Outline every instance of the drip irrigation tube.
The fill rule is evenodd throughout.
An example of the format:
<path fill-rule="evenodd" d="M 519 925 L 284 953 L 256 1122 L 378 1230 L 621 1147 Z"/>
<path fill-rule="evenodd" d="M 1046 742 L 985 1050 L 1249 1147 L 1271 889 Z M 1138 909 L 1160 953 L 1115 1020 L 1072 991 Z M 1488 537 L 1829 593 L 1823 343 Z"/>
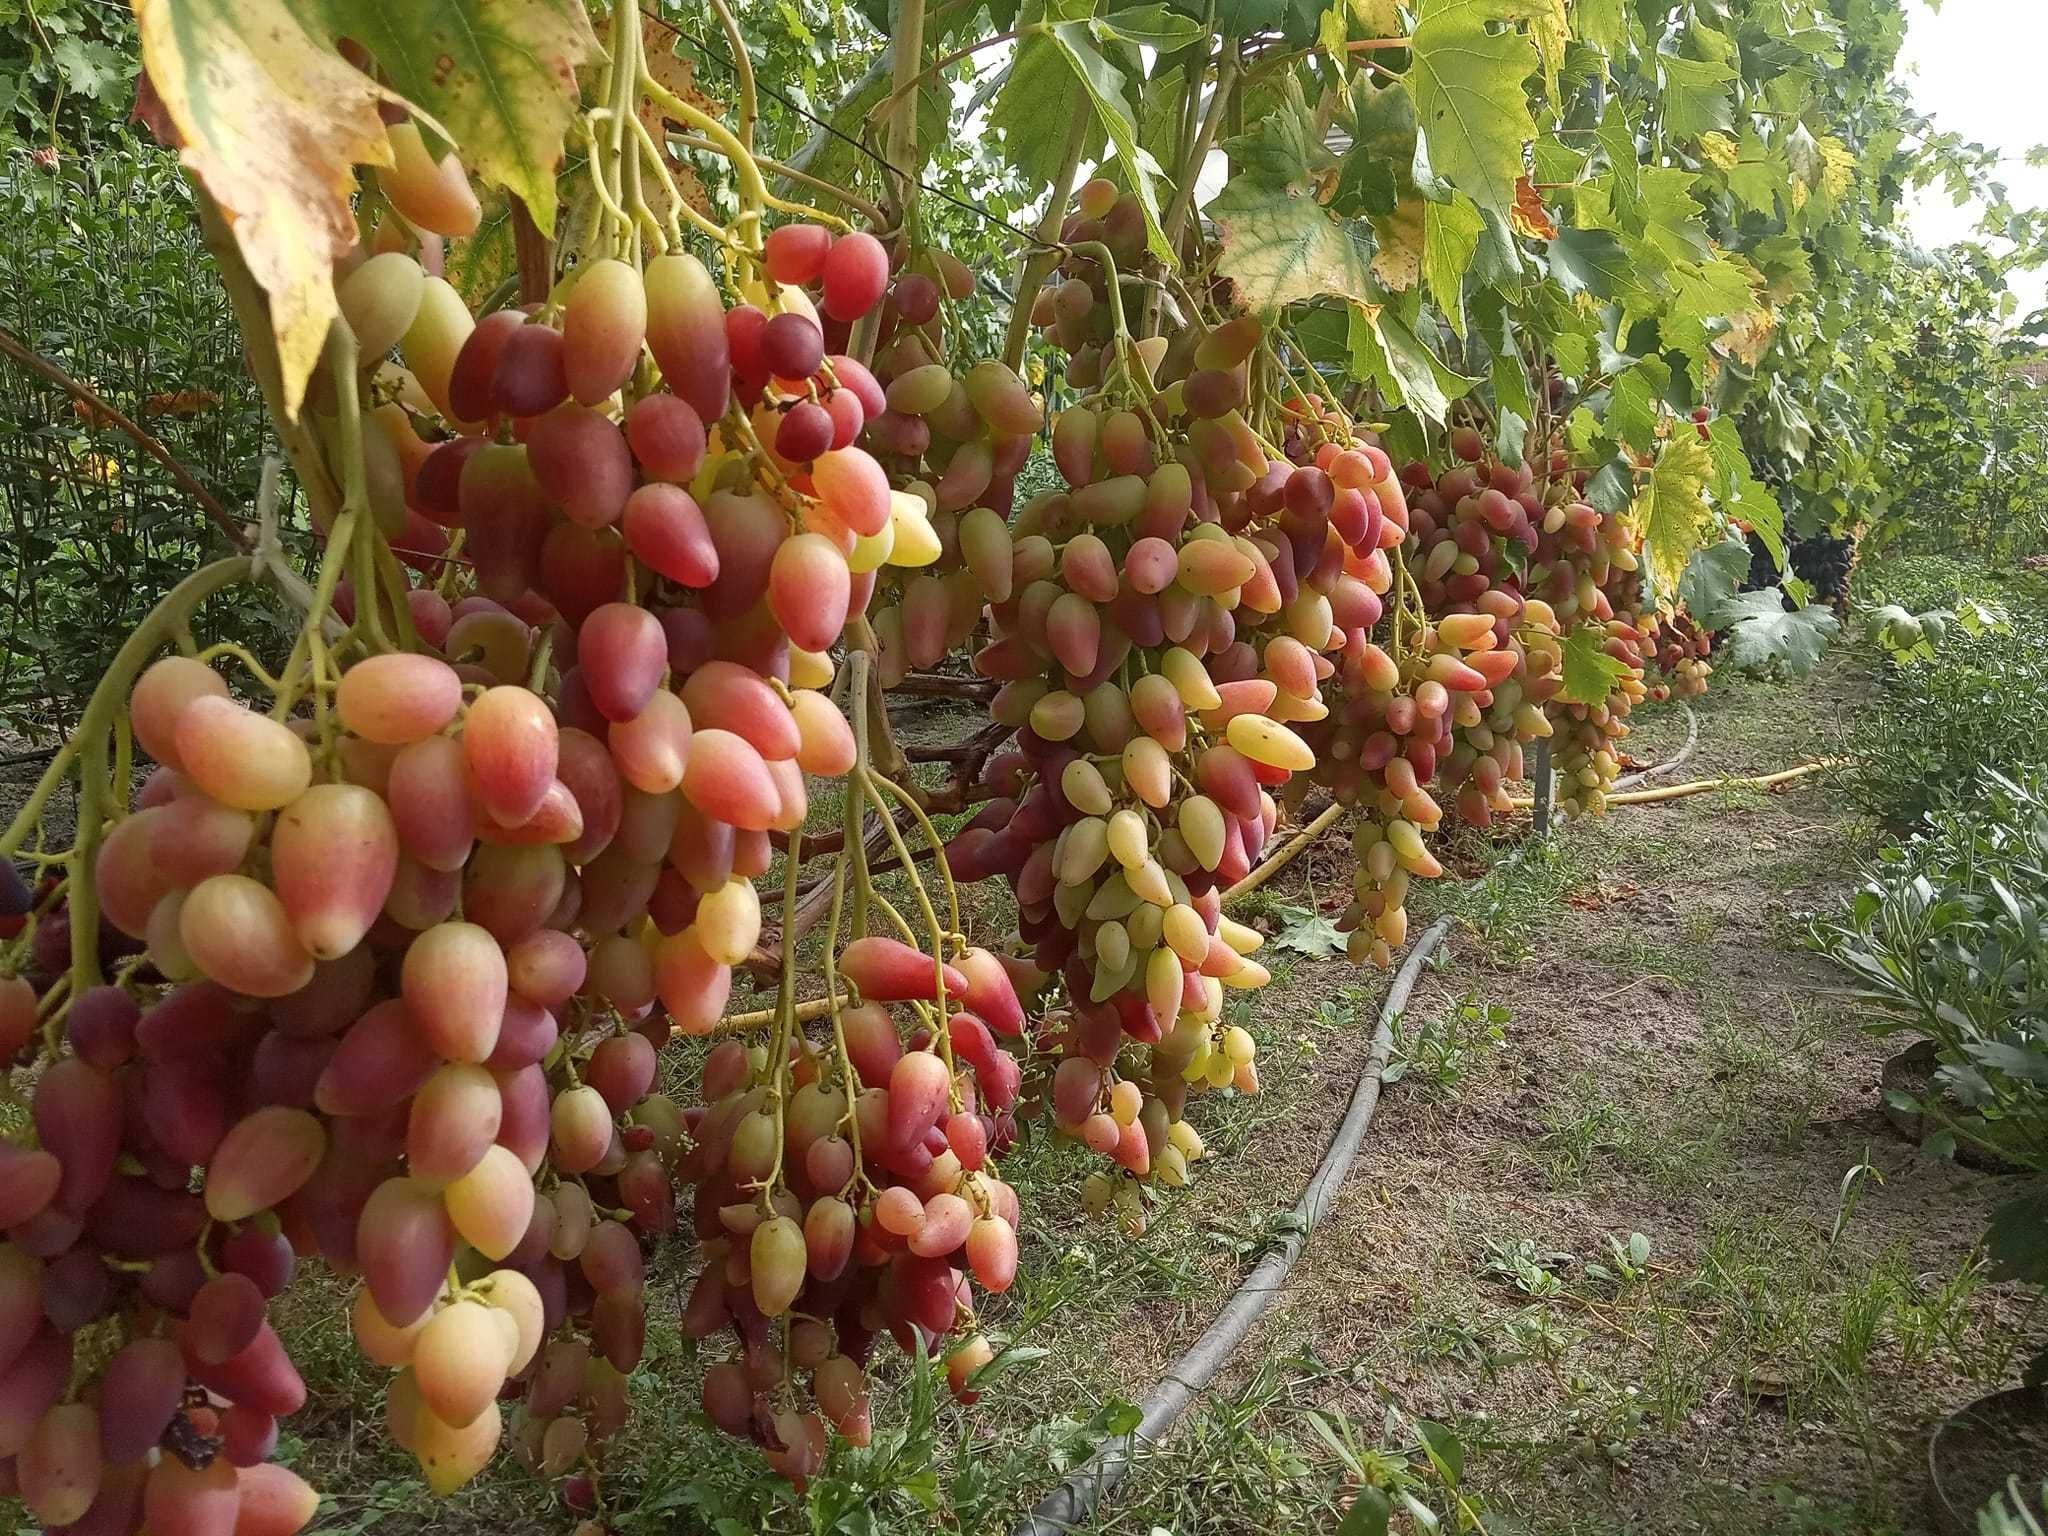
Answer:
<path fill-rule="evenodd" d="M 1846 759 L 1820 759 L 1766 775 L 1717 777 L 1648 789 L 1640 789 L 1611 794 L 1604 801 L 1609 807 L 1657 803 L 1728 788 L 1769 789 L 1842 766 Z M 1519 806 L 1530 805 L 1529 797 L 1514 797 L 1510 803 Z"/>
<path fill-rule="evenodd" d="M 1449 931 L 1450 918 L 1439 919 L 1417 939 L 1393 980 L 1379 1016 L 1373 1042 L 1346 1113 L 1294 1211 L 1299 1223 L 1277 1250 L 1261 1260 L 1195 1344 L 1168 1366 L 1145 1400 L 1141 1421 L 1130 1434 L 1109 1437 L 1015 1528 L 1014 1536 L 1065 1536 L 1128 1476 L 1140 1440 L 1151 1444 L 1161 1440 L 1228 1359 L 1281 1290 L 1308 1237 L 1328 1211 L 1371 1124 L 1380 1098 L 1381 1076 L 1392 1047 L 1393 1022 L 1405 1007 L 1423 964 Z"/>

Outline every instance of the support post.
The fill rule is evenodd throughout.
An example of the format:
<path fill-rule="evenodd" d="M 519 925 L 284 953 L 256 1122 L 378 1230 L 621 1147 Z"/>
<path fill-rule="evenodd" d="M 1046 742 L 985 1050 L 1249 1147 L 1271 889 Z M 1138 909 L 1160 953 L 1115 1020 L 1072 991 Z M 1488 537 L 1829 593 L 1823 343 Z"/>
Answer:
<path fill-rule="evenodd" d="M 1546 737 L 1535 740 L 1531 773 L 1533 790 L 1532 829 L 1536 837 L 1547 837 L 1550 831 L 1552 815 L 1554 774 L 1552 768 L 1550 739 Z"/>

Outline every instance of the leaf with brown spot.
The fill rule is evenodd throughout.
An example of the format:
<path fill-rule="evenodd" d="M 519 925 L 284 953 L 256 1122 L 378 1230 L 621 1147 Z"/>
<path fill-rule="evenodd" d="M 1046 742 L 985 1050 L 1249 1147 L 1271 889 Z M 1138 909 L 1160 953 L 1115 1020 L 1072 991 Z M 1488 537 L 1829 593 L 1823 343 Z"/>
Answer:
<path fill-rule="evenodd" d="M 367 49 L 390 86 L 446 129 L 465 163 L 486 181 L 520 197 L 543 233 L 552 233 L 556 201 L 555 181 L 567 130 L 581 103 L 575 69 L 603 55 L 581 0 L 314 0 L 332 37 L 348 37 Z"/>
<path fill-rule="evenodd" d="M 676 53 L 673 30 L 650 17 L 642 23 L 648 72 L 670 92 L 709 115 L 722 118 L 726 111 L 724 104 L 704 92 L 697 82 L 695 62 Z M 705 216 L 713 213 L 710 197 L 694 167 L 672 149 L 665 131 L 667 120 L 659 106 L 643 98 L 636 111 L 661 150 L 662 156 L 686 204 Z M 667 189 L 651 182 L 642 188 L 654 213 L 666 218 Z"/>
<path fill-rule="evenodd" d="M 1427 205 L 1419 196 L 1401 199 L 1391 214 L 1385 216 L 1373 215 L 1370 221 L 1377 237 L 1377 247 L 1370 269 L 1390 291 L 1403 292 L 1415 285 L 1420 277 Z"/>
<path fill-rule="evenodd" d="M 389 156 L 375 83 L 336 54 L 325 37 L 307 29 L 283 0 L 135 0 L 143 60 L 164 118 L 183 142 L 181 158 L 217 204 L 252 275 L 268 296 L 287 412 L 295 416 L 337 308 L 332 278 L 334 261 L 355 243 L 357 232 L 350 204 L 357 163 L 388 164 Z"/>

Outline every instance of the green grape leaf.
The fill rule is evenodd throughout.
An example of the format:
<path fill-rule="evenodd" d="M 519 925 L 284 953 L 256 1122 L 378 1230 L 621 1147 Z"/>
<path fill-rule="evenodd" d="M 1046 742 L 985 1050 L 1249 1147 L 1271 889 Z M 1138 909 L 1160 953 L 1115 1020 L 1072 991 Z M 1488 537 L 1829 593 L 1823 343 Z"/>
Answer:
<path fill-rule="evenodd" d="M 352 207 L 356 165 L 390 163 L 377 86 L 335 52 L 328 37 L 283 0 L 139 0 L 135 7 L 143 61 L 167 118 L 182 140 L 180 158 L 219 206 L 251 275 L 269 297 L 270 318 L 281 367 L 285 410 L 295 416 L 337 310 L 333 265 L 358 239 Z"/>
<path fill-rule="evenodd" d="M 1659 400 L 1669 383 L 1669 368 L 1660 359 L 1648 358 L 1619 375 L 1610 386 L 1608 406 L 1602 421 L 1608 436 L 1618 442 L 1645 454 L 1654 449 Z"/>
<path fill-rule="evenodd" d="M 1714 494 L 1727 514 L 1750 527 L 1763 542 L 1780 570 L 1786 563 L 1784 510 L 1771 490 L 1756 478 L 1733 419 L 1720 415 L 1710 424 L 1710 446 L 1715 469 Z"/>
<path fill-rule="evenodd" d="M 1281 924 L 1271 941 L 1275 950 L 1290 951 L 1311 959 L 1317 959 L 1344 954 L 1346 945 L 1345 935 L 1323 914 L 1311 908 L 1277 903 L 1272 910 Z"/>
<path fill-rule="evenodd" d="M 1751 129 L 1745 129 L 1738 143 L 1736 160 L 1725 172 L 1730 192 L 1746 208 L 1767 215 L 1775 214 L 1781 198 L 1790 200 L 1790 171 L 1782 158 L 1768 149 Z"/>
<path fill-rule="evenodd" d="M 1159 166 L 1138 144 L 1135 120 L 1126 99 L 1124 74 L 1096 48 L 1087 22 L 1061 22 L 1050 25 L 1047 36 L 1086 89 L 1101 128 L 1122 164 L 1146 221 L 1148 247 L 1169 266 L 1175 258 L 1160 226 L 1160 214 L 1154 174 Z M 1042 115 L 1049 115 L 1042 99 L 1035 109 Z"/>
<path fill-rule="evenodd" d="M 1242 174 L 1226 185 L 1206 211 L 1222 232 L 1222 250 L 1218 269 L 1235 284 L 1245 305 L 1256 313 L 1271 314 L 1291 303 L 1330 294 L 1361 301 L 1370 290 L 1371 248 L 1360 223 L 1337 220 L 1310 196 L 1292 189 L 1271 187 Z"/>
<path fill-rule="evenodd" d="M 445 127 L 464 160 L 483 179 L 521 198 L 541 232 L 552 233 L 556 202 L 555 179 L 567 130 L 580 105 L 575 69 L 602 54 L 581 0 L 441 0 L 434 4 L 393 5 L 384 0 L 312 0 L 324 14 L 330 35 L 349 37 L 368 49 L 393 88 Z"/>
<path fill-rule="evenodd" d="M 1822 606 L 1807 606 L 1791 612 L 1784 610 L 1782 591 L 1775 587 L 1736 595 L 1722 608 L 1723 628 L 1727 637 L 1721 654 L 1727 664 L 1741 671 L 1764 672 L 1775 666 L 1795 676 L 1805 676 L 1817 666 L 1829 641 L 1841 628 L 1834 614 Z"/>
<path fill-rule="evenodd" d="M 1076 81 L 1065 54 L 1046 35 L 1028 34 L 1016 47 L 1009 79 L 1001 89 L 989 114 L 988 127 L 1000 134 L 1004 157 L 1029 181 L 1046 186 L 1057 176 L 1076 114 L 1087 112 L 1086 88 Z M 1098 156 L 1107 140 L 1093 114 L 1084 138 L 1084 158 Z M 886 91 L 885 79 L 873 95 L 876 103 Z"/>
<path fill-rule="evenodd" d="M 1589 45 L 1599 49 L 1612 60 L 1626 48 L 1629 33 L 1623 0 L 1579 0 L 1572 10 L 1578 36 Z"/>
<path fill-rule="evenodd" d="M 1579 625 L 1564 637 L 1561 649 L 1561 686 L 1558 697 L 1566 702 L 1591 706 L 1604 703 L 1612 690 L 1629 672 L 1628 664 L 1604 652 L 1604 632 L 1594 625 Z"/>
<path fill-rule="evenodd" d="M 1551 273 L 1567 295 L 1585 295 L 1600 301 L 1625 300 L 1645 294 L 1632 251 L 1613 233 L 1596 229 L 1566 228 L 1548 244 Z"/>
<path fill-rule="evenodd" d="M 1678 141 L 1688 140 L 1710 131 L 1732 127 L 1732 108 L 1728 86 L 1735 78 L 1735 69 L 1723 62 L 1691 59 L 1669 54 L 1659 54 L 1657 62 L 1665 83 L 1661 106 L 1665 137 Z"/>
<path fill-rule="evenodd" d="M 1089 22 L 1094 35 L 1101 40 L 1119 39 L 1136 46 L 1150 47 L 1163 54 L 1176 52 L 1208 34 L 1195 19 L 1170 10 L 1164 4 L 1152 3 L 1115 11 Z"/>
<path fill-rule="evenodd" d="M 1527 12 L 1517 0 L 1422 0 L 1408 77 L 1432 175 L 1450 182 L 1480 205 L 1505 216 L 1514 205 L 1516 185 L 1524 170 L 1524 147 L 1536 134 L 1525 82 L 1537 65 L 1536 49 L 1519 30 L 1488 31 L 1489 24 Z"/>
<path fill-rule="evenodd" d="M 1514 414 L 1526 423 L 1534 412 L 1526 365 L 1518 349 L 1513 346 L 1511 337 L 1509 346 L 1496 353 L 1490 371 L 1496 405 L 1501 412 Z"/>
<path fill-rule="evenodd" d="M 1744 538 L 1732 535 L 1720 542 L 1702 547 L 1688 564 L 1678 586 L 1678 603 L 1702 628 L 1713 630 L 1721 627 L 1721 615 L 1728 601 L 1735 596 L 1748 576 L 1751 563 L 1751 552 Z"/>
<path fill-rule="evenodd" d="M 1584 495 L 1587 503 L 1604 514 L 1618 514 L 1629 506 L 1634 494 L 1635 477 L 1632 464 L 1626 455 L 1618 455 L 1606 463 L 1589 478 Z M 1591 413 L 1574 412 L 1574 418 L 1581 414 Z"/>
<path fill-rule="evenodd" d="M 1441 422 L 1446 418 L 1451 401 L 1464 395 L 1478 380 L 1455 373 L 1429 350 L 1413 329 L 1390 309 L 1380 306 L 1353 304 L 1350 310 L 1351 369 L 1355 377 L 1375 379 L 1392 400 L 1404 404 L 1417 415 Z"/>
<path fill-rule="evenodd" d="M 1238 172 L 1268 186 L 1283 187 L 1310 184 L 1339 163 L 1315 133 L 1313 118 L 1302 96 L 1298 82 L 1289 74 L 1280 101 L 1247 132 L 1225 141 L 1221 146 Z"/>
<path fill-rule="evenodd" d="M 1425 202 L 1421 270 L 1430 295 L 1460 339 L 1466 333 L 1464 281 L 1478 246 L 1484 223 L 1479 210 L 1461 194 L 1448 203 Z"/>
<path fill-rule="evenodd" d="M 1073 124 L 1072 112 L 1087 112 L 1093 120 L 1083 154 L 1106 148 L 1121 163 L 1146 220 L 1148 247 L 1164 261 L 1173 259 L 1161 229 L 1156 176 L 1158 161 L 1141 145 L 1124 74 L 1097 46 L 1094 19 L 1056 19 L 1078 7 L 1060 0 L 1052 8 L 1032 7 L 1043 18 L 1029 25 L 1015 52 L 1010 78 L 998 95 L 988 125 L 1001 133 L 1005 157 L 1029 180 L 1048 183 L 1057 173 Z"/>
<path fill-rule="evenodd" d="M 1336 201 L 1347 212 L 1355 202 L 1361 212 L 1391 214 L 1403 199 L 1415 195 L 1414 165 L 1418 131 L 1413 102 L 1404 84 L 1398 80 L 1377 88 L 1363 70 L 1354 78 L 1349 92 L 1353 110 L 1352 145 L 1343 158 Z"/>
<path fill-rule="evenodd" d="M 1681 431 L 1667 441 L 1636 500 L 1634 514 L 1643 530 L 1645 551 L 1658 590 L 1673 592 L 1713 519 L 1705 494 L 1715 466 L 1708 448 L 1692 431 Z"/>

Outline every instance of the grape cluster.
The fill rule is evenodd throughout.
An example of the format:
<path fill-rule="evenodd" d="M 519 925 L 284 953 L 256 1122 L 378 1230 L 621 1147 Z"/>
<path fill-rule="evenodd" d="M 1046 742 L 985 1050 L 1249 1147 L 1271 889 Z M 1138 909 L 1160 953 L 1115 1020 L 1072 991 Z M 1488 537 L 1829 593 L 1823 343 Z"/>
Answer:
<path fill-rule="evenodd" d="M 1847 619 L 1850 600 L 1850 589 L 1857 558 L 1857 540 L 1853 532 L 1840 535 L 1824 532 L 1793 540 L 1788 550 L 1788 562 L 1792 574 L 1812 587 L 1814 600 L 1828 605 L 1840 619 Z"/>
<path fill-rule="evenodd" d="M 1582 499 L 1585 472 L 1571 470 L 1561 451 L 1553 450 L 1543 497 L 1546 510 L 1541 536 L 1529 567 L 1528 590 L 1548 601 L 1564 633 L 1590 627 L 1602 653 L 1621 665 L 1605 699 L 1591 703 L 1554 698 L 1548 706 L 1555 731 L 1553 754 L 1560 808 L 1572 813 L 1598 813 L 1621 770 L 1620 740 L 1629 733 L 1628 714 L 1650 691 L 1643 674 L 1650 655 L 1648 637 L 1633 613 L 1640 591 L 1641 531 L 1623 513 L 1601 512 Z"/>
<path fill-rule="evenodd" d="M 683 1312 L 684 1331 L 703 1340 L 729 1331 L 738 1356 L 709 1366 L 702 1385 L 705 1411 L 720 1428 L 763 1444 L 771 1465 L 800 1486 L 821 1465 L 831 1429 L 858 1446 L 868 1443 L 870 1423 L 865 1371 L 877 1335 L 945 1358 L 950 1385 L 963 1402 L 975 1399 L 974 1374 L 993 1357 L 993 1345 L 976 1330 L 969 1279 L 991 1293 L 1007 1290 L 1017 1269 L 1019 1198 L 994 1172 L 994 1159 L 1013 1142 L 1021 1068 L 998 1038 L 1017 1038 L 1025 1018 L 1008 973 L 996 955 L 968 946 L 944 964 L 899 939 L 868 935 L 850 942 L 837 959 L 837 977 L 853 991 L 834 1015 L 835 1050 L 798 1037 L 781 1063 L 767 1049 L 726 1042 L 715 1048 L 703 1072 L 704 1108 L 691 1111 L 695 1144 L 682 1170 L 695 1186 L 694 1222 L 705 1265 Z M 780 1069 L 798 1086 L 785 1104 L 774 1097 Z"/>
<path fill-rule="evenodd" d="M 875 363 L 889 407 L 872 423 L 864 440 L 904 490 L 926 506 L 938 541 L 937 555 L 924 569 L 900 572 L 879 600 L 875 620 L 881 682 L 892 687 L 912 668 L 927 668 L 968 642 L 980 623 L 984 601 L 1005 601 L 1013 585 L 1007 522 L 1013 507 L 1015 482 L 1043 425 L 1042 407 L 1016 373 L 1001 361 L 985 358 L 957 368 L 949 363 L 941 295 L 957 299 L 971 291 L 971 281 L 957 263 L 940 263 L 952 276 L 944 287 L 933 276 L 912 269 L 896 276 L 884 312 Z"/>
<path fill-rule="evenodd" d="M 1650 632 L 1649 647 L 1663 678 L 1651 686 L 1650 696 L 1657 699 L 1698 697 L 1707 691 L 1712 670 L 1709 658 L 1712 652 L 1713 636 L 1698 626 L 1689 615 L 1682 613 L 1660 614 Z"/>
<path fill-rule="evenodd" d="M 1451 792 L 1451 814 L 1480 827 L 1506 806 L 1506 782 L 1522 776 L 1522 745 L 1551 731 L 1543 705 L 1557 690 L 1556 622 L 1548 604 L 1525 596 L 1522 575 L 1545 513 L 1528 474 L 1500 464 L 1480 468 L 1478 435 L 1466 428 L 1453 435 L 1453 450 L 1464 462 L 1435 478 L 1418 463 L 1397 479 L 1377 446 L 1361 449 L 1373 469 L 1375 503 L 1389 532 L 1359 560 L 1361 580 L 1390 600 L 1385 644 L 1373 638 L 1378 605 L 1360 615 L 1367 621 L 1347 633 L 1341 676 L 1345 698 L 1316 746 L 1324 777 L 1342 802 L 1356 806 L 1354 900 L 1341 919 L 1354 960 L 1386 966 L 1407 935 L 1406 898 L 1411 880 L 1443 873 L 1427 839 L 1446 815 L 1433 787 Z M 1398 588 L 1387 555 L 1400 550 L 1404 578 Z"/>
<path fill-rule="evenodd" d="M 865 608 L 881 560 L 928 561 L 938 549 L 923 503 L 897 492 L 856 438 L 887 407 L 872 374 L 831 346 L 884 297 L 888 255 L 873 238 L 792 225 L 775 233 L 748 301 L 727 305 L 712 274 L 689 254 L 580 262 L 546 305 L 473 317 L 411 249 L 359 252 L 338 288 L 360 375 L 318 374 L 308 404 L 348 510 L 328 525 L 333 610 L 353 626 L 334 655 L 310 625 L 267 710 L 246 707 L 203 659 L 159 659 L 136 681 L 126 715 L 157 770 L 98 845 L 91 906 L 54 898 L 15 946 L 41 963 L 43 996 L 23 978 L 0 987 L 9 1056 L 47 1029 L 32 1149 L 9 1148 L 0 1285 L 5 1457 L 37 1517 L 56 1527 L 103 1505 L 109 1529 L 182 1529 L 175 1507 L 284 1507 L 304 1484 L 264 1461 L 305 1390 L 265 1314 L 302 1253 L 364 1278 L 351 1317 L 365 1353 L 393 1369 L 388 1424 L 438 1492 L 460 1486 L 496 1452 L 510 1399 L 517 1451 L 589 1508 L 601 1444 L 620 1426 L 646 1332 L 642 1238 L 673 1230 L 687 1118 L 655 1085 L 670 1034 L 710 1033 L 762 931 L 754 878 L 807 812 L 806 776 L 846 775 L 857 757 L 851 725 L 825 694 L 842 628 Z M 400 124 L 386 194 L 423 231 L 474 228 L 458 163 L 433 159 Z M 990 1046 L 946 1127 L 961 1143 L 1016 1092 L 1016 1064 Z M 68 1402 L 74 1333 L 104 1329 L 94 1407 Z M 1015 1197 L 950 1152 L 979 1214 L 1002 1209 L 1014 1267 Z M 979 1230 L 931 1252 L 998 1275 L 1000 1239 Z M 67 996 L 70 950 L 97 943 L 116 980 Z M 352 558 L 380 536 L 421 575 Z M 783 1185 L 741 1194 L 773 1212 Z"/>
<path fill-rule="evenodd" d="M 1142 1226 L 1143 1202 L 1131 1178 L 1182 1184 L 1203 1146 L 1182 1115 L 1190 1091 L 1259 1086 L 1251 1035 L 1224 1020 L 1223 994 L 1265 984 L 1257 933 L 1222 914 L 1222 891 L 1250 871 L 1278 822 L 1273 792 L 1312 764 L 1294 723 L 1322 719 L 1335 605 L 1377 601 L 1344 568 L 1345 550 L 1369 536 L 1362 456 L 1296 467 L 1257 437 L 1243 412 L 1261 327 L 1237 319 L 1174 348 L 1162 337 L 1129 344 L 1111 333 L 1107 356 L 1091 358 L 1095 283 L 1112 280 L 1084 246 L 1041 311 L 1053 341 L 1073 347 L 1084 378 L 1100 366 L 1104 383 L 1058 415 L 1050 442 L 1065 487 L 1033 499 L 1007 528 L 961 535 L 971 568 L 992 572 L 989 642 L 975 656 L 976 671 L 1002 683 L 991 712 L 1018 733 L 1017 746 L 990 766 L 999 796 L 953 840 L 948 857 L 962 879 L 1002 874 L 1018 898 L 1020 932 L 1039 971 L 1061 979 L 1066 1005 L 1049 1011 L 1038 1044 L 1059 1058 L 1048 1094 L 1054 1123 L 1117 1164 L 1083 1189 L 1091 1210 L 1115 1205 L 1128 1226 Z M 1092 183 L 1081 203 L 1115 209 Z"/>
<path fill-rule="evenodd" d="M 1066 357 L 1065 381 L 1079 392 L 1099 388 L 1116 366 L 1117 331 L 1105 287 L 1123 275 L 1157 276 L 1147 245 L 1145 214 L 1135 195 L 1121 191 L 1107 178 L 1094 178 L 1076 191 L 1073 207 L 1062 223 L 1060 239 L 1069 248 L 1101 243 L 1114 265 L 1110 268 L 1084 250 L 1074 252 L 1062 263 L 1058 282 L 1047 285 L 1034 297 L 1031 320 Z M 1137 344 L 1152 349 L 1148 360 L 1155 368 L 1165 352 L 1164 338 L 1145 337 Z"/>

